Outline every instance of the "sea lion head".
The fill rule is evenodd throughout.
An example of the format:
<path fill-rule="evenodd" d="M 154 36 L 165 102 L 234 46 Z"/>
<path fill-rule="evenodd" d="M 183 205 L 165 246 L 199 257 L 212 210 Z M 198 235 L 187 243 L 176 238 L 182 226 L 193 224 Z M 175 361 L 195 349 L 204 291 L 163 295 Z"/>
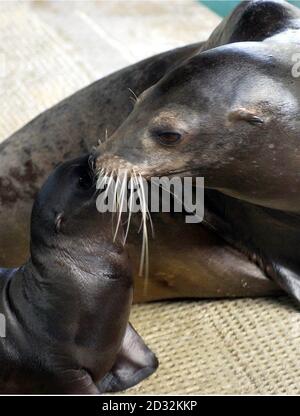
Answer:
<path fill-rule="evenodd" d="M 298 115 L 299 111 L 300 81 L 292 76 L 292 67 L 290 42 L 282 41 L 281 47 L 277 42 L 240 42 L 219 47 L 195 55 L 170 72 L 156 84 L 145 91 L 138 98 L 133 111 L 111 138 L 98 149 L 97 163 L 111 170 L 125 169 L 138 172 L 146 178 L 157 176 L 205 176 L 205 186 L 248 201 L 275 208 L 293 209 L 300 206 L 299 191 L 300 178 L 298 174 L 300 152 Z"/>
<path fill-rule="evenodd" d="M 127 254 L 124 249 L 121 239 L 122 235 L 122 227 L 113 242 L 111 214 L 99 213 L 96 206 L 96 200 L 97 196 L 94 170 L 89 155 L 60 164 L 48 178 L 38 194 L 33 207 L 31 225 L 31 255 L 36 258 L 42 252 L 51 252 L 51 256 L 59 257 L 63 253 L 67 253 L 75 262 L 95 258 L 88 264 L 102 271 L 109 269 L 112 275 L 125 275 L 132 284 L 131 272 Z"/>
<path fill-rule="evenodd" d="M 88 222 L 79 229 L 73 226 L 75 221 L 82 222 L 85 216 L 81 215 L 81 212 L 89 210 L 92 215 L 96 217 L 94 213 L 95 204 L 94 203 L 95 197 L 94 174 L 88 155 L 80 158 L 60 164 L 49 177 L 38 194 L 33 209 L 32 217 L 33 229 L 35 224 L 42 220 L 44 229 L 50 234 L 72 234 L 75 236 L 83 231 L 88 224 L 93 221 Z"/>

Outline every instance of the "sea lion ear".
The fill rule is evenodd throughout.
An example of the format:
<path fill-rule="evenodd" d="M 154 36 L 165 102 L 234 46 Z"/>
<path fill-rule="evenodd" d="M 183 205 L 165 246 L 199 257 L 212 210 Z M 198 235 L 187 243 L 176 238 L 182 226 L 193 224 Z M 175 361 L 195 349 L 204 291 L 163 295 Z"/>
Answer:
<path fill-rule="evenodd" d="M 238 108 L 236 109 L 231 111 L 228 115 L 228 120 L 231 122 L 241 121 L 245 121 L 251 124 L 255 125 L 259 125 L 264 123 L 264 120 L 258 115 L 254 112 L 245 108 Z"/>
<path fill-rule="evenodd" d="M 158 360 L 151 350 L 147 347 L 142 339 L 130 324 L 128 324 L 121 348 L 118 354 L 114 365 L 110 372 L 106 374 L 97 386 L 101 393 L 116 392 L 124 390 L 137 384 L 152 374 L 158 368 Z"/>

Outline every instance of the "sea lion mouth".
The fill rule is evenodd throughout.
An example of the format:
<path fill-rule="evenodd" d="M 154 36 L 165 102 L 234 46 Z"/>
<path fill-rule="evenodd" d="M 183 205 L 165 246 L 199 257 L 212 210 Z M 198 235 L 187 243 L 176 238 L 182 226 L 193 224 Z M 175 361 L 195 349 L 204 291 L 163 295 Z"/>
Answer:
<path fill-rule="evenodd" d="M 139 172 L 140 170 L 138 166 L 133 164 L 126 160 L 118 156 L 114 156 L 108 155 L 107 159 L 103 158 L 101 161 L 101 168 L 107 171 L 107 173 L 112 172 L 125 172 L 123 171 L 132 172 Z"/>
<path fill-rule="evenodd" d="M 126 159 L 118 155 L 108 152 L 100 153 L 99 148 L 95 148 L 91 155 L 90 159 L 93 166 L 94 175 L 97 178 L 102 175 L 112 175 L 116 179 L 118 175 L 124 175 L 125 173 L 130 177 L 137 175 L 148 181 L 155 177 L 172 177 L 177 175 L 181 177 L 194 175 L 200 170 L 197 168 L 171 169 L 165 170 L 165 167 L 163 163 L 159 166 L 154 167 L 150 165 L 145 166 L 133 163 Z"/>

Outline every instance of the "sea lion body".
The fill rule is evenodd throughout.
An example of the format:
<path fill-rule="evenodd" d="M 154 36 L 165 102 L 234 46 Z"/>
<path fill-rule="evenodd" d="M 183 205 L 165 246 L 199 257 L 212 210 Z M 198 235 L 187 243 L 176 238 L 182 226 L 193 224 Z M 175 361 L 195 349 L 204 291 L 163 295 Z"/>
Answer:
<path fill-rule="evenodd" d="M 63 164 L 56 169 L 39 192 L 33 208 L 31 228 L 31 256 L 27 263 L 17 269 L 4 269 L 0 271 L 0 312 L 6 319 L 6 337 L 0 339 L 0 393 L 31 393 L 93 394 L 124 389 L 136 383 L 152 373 L 157 366 L 157 360 L 134 330 L 128 323 L 130 308 L 132 301 L 133 283 L 129 259 L 120 241 L 120 235 L 114 244 L 111 235 L 111 223 L 107 215 L 99 214 L 96 208 L 95 189 L 88 157 L 83 157 Z"/>
<path fill-rule="evenodd" d="M 300 11 L 284 2 L 270 1 L 251 1 L 240 4 L 229 18 L 225 20 L 208 41 L 211 49 L 197 53 L 170 71 L 158 82 L 140 95 L 131 114 L 108 141 L 99 147 L 97 158 L 99 164 L 109 172 L 114 171 L 120 166 L 129 172 L 134 171 L 146 178 L 166 176 L 205 176 L 205 219 L 203 226 L 208 225 L 218 236 L 247 257 L 249 266 L 256 263 L 265 276 L 269 277 L 300 301 L 300 266 L 299 259 L 300 227 L 299 124 L 300 86 L 299 78 L 293 76 L 293 55 L 298 51 L 300 43 Z"/>

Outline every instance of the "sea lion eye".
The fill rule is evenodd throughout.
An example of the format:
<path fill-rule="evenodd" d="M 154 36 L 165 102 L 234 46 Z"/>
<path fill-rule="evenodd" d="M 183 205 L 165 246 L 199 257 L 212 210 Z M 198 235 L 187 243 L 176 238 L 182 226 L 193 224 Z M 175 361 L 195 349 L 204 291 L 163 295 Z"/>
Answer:
<path fill-rule="evenodd" d="M 261 119 L 261 118 L 257 116 L 253 116 L 247 120 L 250 124 L 255 125 L 265 124 L 264 123 L 263 119 Z"/>
<path fill-rule="evenodd" d="M 88 176 L 81 176 L 78 181 L 79 186 L 84 189 L 90 189 L 92 185 L 92 182 L 90 177 Z"/>
<path fill-rule="evenodd" d="M 173 146 L 177 144 L 181 139 L 181 134 L 173 132 L 165 132 L 161 133 L 158 133 L 157 136 L 160 143 L 167 146 Z"/>

